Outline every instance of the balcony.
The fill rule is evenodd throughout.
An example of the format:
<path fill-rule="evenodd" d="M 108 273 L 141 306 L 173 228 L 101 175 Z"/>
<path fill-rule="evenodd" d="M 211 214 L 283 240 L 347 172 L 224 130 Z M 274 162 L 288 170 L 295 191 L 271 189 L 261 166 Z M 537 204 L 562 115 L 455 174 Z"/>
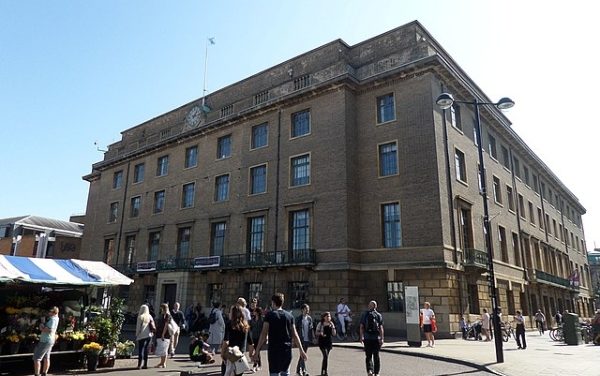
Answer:
<path fill-rule="evenodd" d="M 181 258 L 183 259 L 170 258 L 165 260 L 145 261 L 132 264 L 121 264 L 112 266 L 121 273 L 131 275 L 137 273 L 153 273 L 163 271 L 184 271 L 217 270 L 222 271 L 231 270 L 277 268 L 282 268 L 296 266 L 312 267 L 316 265 L 316 253 L 314 249 L 294 250 L 290 250 L 249 254 L 248 253 L 218 256 L 209 256 L 193 258 Z"/>
<path fill-rule="evenodd" d="M 464 257 L 463 264 L 465 268 L 488 269 L 488 255 L 486 252 L 476 249 L 472 248 L 468 248 L 464 250 Z"/>
<path fill-rule="evenodd" d="M 570 282 L 570 280 L 547 273 L 540 270 L 535 269 L 535 281 L 542 283 L 557 285 L 575 291 L 579 291 L 579 286 Z"/>

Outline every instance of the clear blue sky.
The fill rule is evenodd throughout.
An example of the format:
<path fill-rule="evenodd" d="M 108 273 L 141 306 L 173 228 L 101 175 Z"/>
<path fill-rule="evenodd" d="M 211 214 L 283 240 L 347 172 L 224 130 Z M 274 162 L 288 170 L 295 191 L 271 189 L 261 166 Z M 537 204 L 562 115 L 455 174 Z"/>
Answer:
<path fill-rule="evenodd" d="M 555 8 L 542 1 L 352 1 L 140 1 L 94 0 L 82 1 L 0 0 L 0 218 L 28 214 L 64 219 L 86 210 L 88 183 L 80 178 L 91 171 L 91 165 L 102 159 L 93 142 L 97 141 L 101 148 L 120 139 L 120 132 L 202 96 L 206 37 L 216 37 L 216 45 L 209 47 L 207 88 L 209 93 L 338 38 L 352 45 L 414 20 L 420 21 L 492 100 L 508 95 L 518 104 L 506 113 L 516 131 L 571 190 L 588 210 L 583 220 L 589 249 L 600 245 L 600 208 L 597 145 L 600 125 L 594 103 L 600 83 L 594 56 L 600 35 L 596 18 L 599 12 L 594 2 L 573 1 Z"/>

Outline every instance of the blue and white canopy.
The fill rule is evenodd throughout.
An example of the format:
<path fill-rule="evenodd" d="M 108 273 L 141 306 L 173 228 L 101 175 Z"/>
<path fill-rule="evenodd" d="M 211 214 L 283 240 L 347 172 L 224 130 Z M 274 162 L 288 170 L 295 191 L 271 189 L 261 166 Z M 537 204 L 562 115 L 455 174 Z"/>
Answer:
<path fill-rule="evenodd" d="M 49 284 L 79 285 L 83 286 L 88 285 L 104 286 L 117 285 L 127 285 L 132 284 L 133 280 L 120 273 L 108 265 L 102 262 L 71 259 L 57 259 L 33 258 L 14 256 L 8 256 L 0 255 L 0 282 L 16 282 L 20 281 L 32 283 Z"/>

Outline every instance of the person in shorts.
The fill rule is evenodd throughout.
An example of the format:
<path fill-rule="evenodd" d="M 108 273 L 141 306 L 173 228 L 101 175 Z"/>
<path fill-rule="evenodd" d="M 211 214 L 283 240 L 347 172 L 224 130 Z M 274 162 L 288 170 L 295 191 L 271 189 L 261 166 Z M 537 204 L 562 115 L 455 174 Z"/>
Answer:
<path fill-rule="evenodd" d="M 58 316 L 59 310 L 56 306 L 50 309 L 48 313 L 48 318 L 45 323 L 41 323 L 39 326 L 40 331 L 41 331 L 39 343 L 35 347 L 33 355 L 34 373 L 35 376 L 46 375 L 50 366 L 50 354 L 55 342 L 56 329 L 57 329 L 59 320 Z"/>
<path fill-rule="evenodd" d="M 435 347 L 435 342 L 432 327 L 432 322 L 435 318 L 434 311 L 430 307 L 430 303 L 425 301 L 424 306 L 421 310 L 422 320 L 422 327 L 426 337 L 428 343 L 427 347 Z"/>

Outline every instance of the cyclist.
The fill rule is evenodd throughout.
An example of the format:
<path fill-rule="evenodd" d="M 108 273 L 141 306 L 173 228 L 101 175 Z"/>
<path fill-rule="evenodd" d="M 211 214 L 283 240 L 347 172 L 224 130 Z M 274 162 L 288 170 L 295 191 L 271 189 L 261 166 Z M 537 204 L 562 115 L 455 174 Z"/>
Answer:
<path fill-rule="evenodd" d="M 340 327 L 340 331 L 343 337 L 347 336 L 346 335 L 346 326 L 351 320 L 350 316 L 352 312 L 346 303 L 345 298 L 340 298 L 339 303 L 337 306 L 337 315 Z"/>
<path fill-rule="evenodd" d="M 546 320 L 545 315 L 540 311 L 542 310 L 538 309 L 535 315 L 536 326 L 539 330 L 541 335 L 545 334 L 544 333 L 544 329 L 545 321 Z"/>

